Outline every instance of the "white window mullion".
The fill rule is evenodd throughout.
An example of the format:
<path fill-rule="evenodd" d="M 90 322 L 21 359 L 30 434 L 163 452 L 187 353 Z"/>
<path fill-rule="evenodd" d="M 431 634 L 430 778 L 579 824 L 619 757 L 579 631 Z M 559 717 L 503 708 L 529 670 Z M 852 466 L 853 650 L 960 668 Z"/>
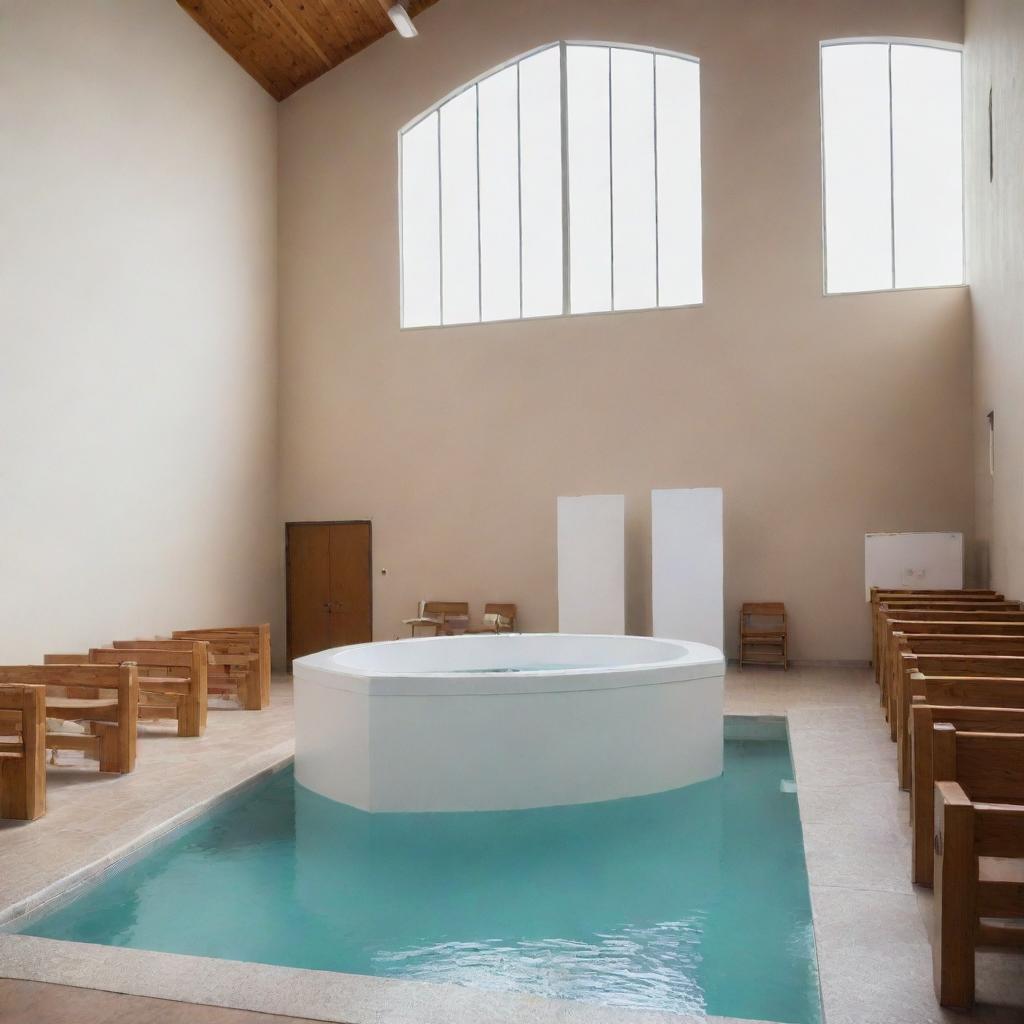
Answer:
<path fill-rule="evenodd" d="M 659 213 L 658 146 L 658 84 L 656 55 L 651 53 L 653 89 L 652 126 L 654 145 L 653 175 L 654 201 L 655 283 L 655 305 L 660 307 L 661 303 L 660 284 L 660 236 Z"/>
<path fill-rule="evenodd" d="M 610 48 L 607 53 L 608 65 L 607 97 L 608 109 L 608 194 L 609 198 L 608 209 L 609 231 L 609 268 L 610 310 L 616 309 L 615 297 L 615 223 L 614 214 L 615 192 L 614 165 L 613 112 L 612 87 L 612 56 Z"/>
<path fill-rule="evenodd" d="M 559 43 L 560 71 L 560 117 L 562 220 L 561 227 L 563 244 L 562 249 L 563 260 L 562 267 L 562 315 L 568 315 L 571 311 L 571 256 L 570 233 L 571 213 L 570 204 L 567 82 L 567 47 L 564 41 Z"/>
<path fill-rule="evenodd" d="M 477 236 L 477 297 L 478 319 L 482 322 L 484 318 L 483 303 L 482 253 L 481 230 L 481 212 L 480 153 L 480 115 L 479 82 L 474 87 L 475 113 L 476 182 L 476 214 Z"/>
<path fill-rule="evenodd" d="M 441 149 L 440 109 L 435 114 L 437 134 L 437 195 L 438 219 L 439 311 L 439 325 L 444 324 L 444 248 L 443 244 L 444 214 L 442 196 L 442 172 Z"/>
<path fill-rule="evenodd" d="M 516 62 L 516 138 L 517 160 L 517 192 L 518 210 L 517 214 L 518 228 L 518 266 L 519 318 L 523 318 L 523 222 L 522 183 L 522 128 L 521 105 L 521 79 L 520 72 L 521 62 Z"/>
<path fill-rule="evenodd" d="M 896 236 L 894 150 L 893 100 L 892 88 L 893 84 L 892 73 L 892 44 L 887 47 L 888 106 L 889 146 L 889 186 L 890 208 L 890 235 L 891 287 L 896 288 Z"/>

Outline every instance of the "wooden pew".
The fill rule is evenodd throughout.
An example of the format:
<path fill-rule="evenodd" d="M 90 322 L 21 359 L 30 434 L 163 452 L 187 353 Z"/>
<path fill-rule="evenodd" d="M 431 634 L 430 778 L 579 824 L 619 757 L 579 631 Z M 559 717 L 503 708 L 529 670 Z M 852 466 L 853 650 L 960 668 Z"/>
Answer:
<path fill-rule="evenodd" d="M 207 644 L 207 693 L 237 697 L 244 708 L 247 688 L 250 684 L 251 653 L 249 644 L 240 641 L 236 643 L 222 642 Z M 175 639 L 156 638 L 124 641 L 113 641 L 112 647 L 125 650 L 140 649 L 173 650 L 190 651 L 195 640 L 189 639 Z"/>
<path fill-rule="evenodd" d="M 208 652 L 205 642 L 194 640 L 191 650 L 174 650 L 141 648 L 94 648 L 89 651 L 88 661 L 93 664 L 118 665 L 132 661 L 138 665 L 140 695 L 139 720 L 174 718 L 177 723 L 177 735 L 184 737 L 199 737 L 205 730 L 207 719 L 207 668 Z"/>
<path fill-rule="evenodd" d="M 213 651 L 226 656 L 228 647 L 240 643 L 245 643 L 249 651 L 249 662 L 244 689 L 237 690 L 243 707 L 248 710 L 260 710 L 270 705 L 271 662 L 271 640 L 269 623 L 257 625 L 180 630 L 172 632 L 173 639 L 187 639 L 202 640 L 210 644 Z M 215 682 L 218 675 L 230 675 L 227 662 L 222 662 L 223 668 L 211 674 Z"/>
<path fill-rule="evenodd" d="M 872 661 L 876 671 L 876 683 L 879 683 L 877 654 L 879 654 L 877 628 L 880 605 L 890 602 L 978 600 L 1003 600 L 1003 595 L 993 590 L 929 590 L 895 589 L 872 587 L 870 591 L 870 614 L 873 636 Z"/>
<path fill-rule="evenodd" d="M 993 600 L 984 598 L 973 601 L 903 601 L 883 602 L 879 605 L 875 630 L 876 647 L 873 656 L 881 666 L 886 642 L 886 620 L 903 618 L 904 613 L 924 611 L 943 614 L 935 614 L 934 618 L 945 618 L 947 613 L 996 611 L 1017 612 L 1021 610 L 1021 603 L 1017 601 Z M 891 689 L 886 689 L 884 676 L 879 668 L 880 680 L 880 703 L 886 710 L 887 719 L 890 723 L 893 738 L 895 738 L 895 727 L 892 716 L 895 710 Z"/>
<path fill-rule="evenodd" d="M 81 750 L 88 757 L 99 761 L 99 772 L 121 774 L 132 772 L 135 768 L 139 696 L 139 677 L 136 665 L 129 663 L 119 666 L 98 666 L 89 664 L 86 655 L 47 655 L 42 666 L 0 667 L 0 683 L 21 682 L 44 686 L 46 693 L 46 718 L 67 721 L 80 721 L 88 727 L 88 733 L 46 732 L 45 747 L 52 750 Z"/>
<path fill-rule="evenodd" d="M 914 697 L 925 697 L 914 674 L 919 673 L 925 676 L 985 676 L 1024 677 L 1024 655 L 973 653 L 953 653 L 948 649 L 944 652 L 921 652 L 901 650 L 897 682 L 898 768 L 900 789 L 910 789 L 911 753 L 909 738 L 910 710 Z M 924 641 L 932 638 L 908 638 L 905 642 Z M 963 704 L 972 705 L 978 701 L 968 699 Z M 1018 638 L 996 638 L 1006 641 Z"/>
<path fill-rule="evenodd" d="M 899 663 L 898 653 L 899 647 L 898 638 L 902 636 L 950 636 L 954 635 L 973 636 L 1024 636 L 1024 611 L 1017 620 L 980 621 L 910 620 L 886 618 L 883 623 L 884 635 L 881 659 L 881 677 L 883 686 L 887 690 L 893 689 L 895 673 Z M 1004 615 L 1017 614 L 1005 611 Z"/>
<path fill-rule="evenodd" d="M 934 786 L 933 755 L 934 725 L 944 722 L 961 731 L 997 733 L 1024 733 L 1024 703 L 1019 707 L 965 706 L 922 703 L 913 705 L 911 721 L 912 767 L 911 790 L 912 856 L 912 882 L 931 888 L 933 881 Z M 1019 689 L 1024 698 L 1024 684 Z"/>
<path fill-rule="evenodd" d="M 0 737 L 10 737 L 0 740 L 0 819 L 35 820 L 46 813 L 45 766 L 45 737 L 46 727 L 45 704 L 45 687 L 40 685 L 2 684 L 0 688 Z"/>
<path fill-rule="evenodd" d="M 1024 948 L 1024 930 L 1018 923 L 1024 916 L 1024 808 L 1015 802 L 1024 800 L 1024 735 L 963 732 L 944 722 L 933 726 L 934 802 L 934 879 L 933 972 L 937 997 L 942 1006 L 969 1008 L 975 997 L 975 951 L 980 946 Z"/>

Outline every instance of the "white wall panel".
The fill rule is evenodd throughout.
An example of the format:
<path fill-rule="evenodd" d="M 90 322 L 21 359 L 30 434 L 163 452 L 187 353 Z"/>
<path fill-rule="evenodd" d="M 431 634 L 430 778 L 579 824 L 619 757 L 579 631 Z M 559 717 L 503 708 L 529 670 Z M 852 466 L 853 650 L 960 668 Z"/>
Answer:
<path fill-rule="evenodd" d="M 578 497 L 559 497 L 557 503 L 558 591 L 559 631 L 565 633 L 621 634 L 625 631 L 625 500 L 623 495 L 591 495 Z"/>
<path fill-rule="evenodd" d="M 685 489 L 653 490 L 651 494 L 652 524 L 652 584 L 653 630 L 655 636 L 708 644 L 723 649 L 724 590 L 723 493 L 720 488 Z"/>

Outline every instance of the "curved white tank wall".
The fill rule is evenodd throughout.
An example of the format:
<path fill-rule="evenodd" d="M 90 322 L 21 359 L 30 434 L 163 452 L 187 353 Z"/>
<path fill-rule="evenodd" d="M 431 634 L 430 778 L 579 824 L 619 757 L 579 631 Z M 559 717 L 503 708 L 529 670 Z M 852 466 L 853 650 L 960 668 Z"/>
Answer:
<path fill-rule="evenodd" d="M 350 646 L 304 657 L 294 662 L 296 718 L 296 777 L 301 784 L 329 798 L 369 811 L 443 811 L 502 810 L 597 801 L 665 791 L 714 777 L 722 772 L 724 662 L 720 650 L 704 645 L 637 637 L 554 634 L 508 634 L 418 639 Z"/>

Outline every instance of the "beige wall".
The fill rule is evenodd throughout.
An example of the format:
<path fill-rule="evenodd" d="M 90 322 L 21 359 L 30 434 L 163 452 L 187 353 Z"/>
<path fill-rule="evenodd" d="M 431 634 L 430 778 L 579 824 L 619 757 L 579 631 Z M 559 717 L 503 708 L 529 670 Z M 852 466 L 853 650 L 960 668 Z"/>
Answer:
<path fill-rule="evenodd" d="M 421 35 L 411 43 L 391 35 L 280 105 L 280 268 L 282 348 L 282 504 L 285 519 L 368 517 L 374 524 L 375 637 L 393 637 L 420 598 L 518 601 L 526 630 L 556 627 L 555 498 L 561 494 L 624 492 L 627 498 L 629 631 L 650 630 L 649 489 L 717 484 L 725 489 L 727 636 L 741 600 L 782 599 L 790 606 L 796 658 L 864 659 L 869 647 L 863 596 L 863 534 L 869 530 L 972 530 L 970 308 L 965 288 L 822 298 L 818 43 L 820 39 L 884 34 L 957 41 L 963 36 L 960 0 L 796 0 L 753 3 L 748 0 L 521 0 L 515 3 L 444 0 L 417 19 Z M 451 89 L 517 53 L 559 37 L 633 42 L 686 52 L 702 59 L 705 305 L 701 308 L 401 332 L 399 328 L 395 130 Z"/>
<path fill-rule="evenodd" d="M 966 9 L 965 50 L 965 105 L 968 274 L 972 293 L 974 344 L 974 411 L 976 520 L 978 561 L 993 585 L 1014 596 L 1024 595 L 1024 469 L 1019 458 L 1024 440 L 1024 208 L 1024 135 L 1024 84 L 1020 72 L 1024 56 L 1024 6 L 1017 0 L 969 0 Z M 987 411 L 996 412 L 996 470 L 993 477 L 989 470 Z M 994 173 L 990 182 L 988 109 L 990 87 L 993 95 Z"/>
<path fill-rule="evenodd" d="M 279 561 L 276 504 L 275 104 L 174 3 L 163 0 L 0 0 L 0 661 L 35 660 L 49 652 L 197 624 L 277 617 Z"/>

